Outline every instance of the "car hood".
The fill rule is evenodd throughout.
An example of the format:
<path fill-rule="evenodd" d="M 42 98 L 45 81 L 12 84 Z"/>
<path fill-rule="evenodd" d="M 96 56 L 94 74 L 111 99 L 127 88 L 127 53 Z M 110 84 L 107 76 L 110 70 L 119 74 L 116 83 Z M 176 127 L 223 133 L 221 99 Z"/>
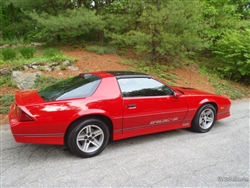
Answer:
<path fill-rule="evenodd" d="M 175 87 L 171 87 L 174 89 L 182 93 L 182 94 L 189 95 L 214 95 L 214 94 L 207 92 L 199 90 L 193 88 L 181 87 L 173 86 Z"/>
<path fill-rule="evenodd" d="M 17 91 L 15 94 L 16 103 L 23 106 L 28 105 L 40 103 L 44 102 L 44 101 L 40 96 L 37 91 L 38 90 L 27 90 L 23 91 L 19 90 L 21 91 Z"/>

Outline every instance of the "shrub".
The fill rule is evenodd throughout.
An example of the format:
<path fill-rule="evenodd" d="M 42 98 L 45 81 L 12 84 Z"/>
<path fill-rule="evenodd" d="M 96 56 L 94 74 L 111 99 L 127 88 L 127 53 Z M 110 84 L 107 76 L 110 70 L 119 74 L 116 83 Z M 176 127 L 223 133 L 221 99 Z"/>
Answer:
<path fill-rule="evenodd" d="M 29 59 L 34 57 L 35 49 L 32 47 L 21 47 L 19 50 L 22 56 L 25 58 Z"/>
<path fill-rule="evenodd" d="M 45 50 L 44 51 L 43 56 L 48 57 L 46 58 L 51 58 L 59 54 L 61 54 L 58 50 L 50 48 Z"/>
<path fill-rule="evenodd" d="M 0 94 L 0 104 L 6 107 L 9 106 L 10 106 L 10 105 L 14 100 L 14 95 L 10 94 Z"/>
<path fill-rule="evenodd" d="M 117 50 L 115 50 L 117 49 L 111 46 L 88 46 L 87 45 L 86 50 L 90 51 L 95 52 L 98 54 L 109 54 L 116 53 Z"/>
<path fill-rule="evenodd" d="M 215 69 L 217 69 L 224 78 L 232 79 L 238 81 L 244 81 L 248 83 L 250 83 L 250 35 L 250 29 L 243 31 L 232 30 L 234 31 L 227 31 L 223 37 L 215 43 L 215 45 L 213 48 L 213 53 L 216 54 L 216 59 L 218 63 L 216 65 Z"/>
<path fill-rule="evenodd" d="M 6 49 L 2 49 L 2 52 L 3 60 L 8 60 L 15 59 L 16 55 L 16 51 L 14 49 L 8 48 L 4 48 Z"/>
<path fill-rule="evenodd" d="M 56 62 L 61 62 L 65 60 L 66 60 L 70 59 L 68 60 L 73 61 L 72 58 L 71 58 L 67 56 L 63 55 L 63 53 L 55 49 L 49 48 L 50 49 L 46 49 L 43 54 L 43 55 L 46 59 L 47 61 Z"/>
<path fill-rule="evenodd" d="M 0 76 L 0 87 L 7 86 L 12 86 L 13 85 L 11 79 L 11 75 L 7 74 L 9 75 L 4 75 Z"/>
<path fill-rule="evenodd" d="M 0 114 L 7 114 L 9 110 L 9 107 L 14 100 L 14 95 L 8 94 L 0 94 Z"/>
<path fill-rule="evenodd" d="M 35 84 L 31 87 L 36 88 L 37 88 L 41 89 L 53 84 L 59 81 L 60 79 L 49 76 L 40 76 L 38 75 L 35 81 Z"/>

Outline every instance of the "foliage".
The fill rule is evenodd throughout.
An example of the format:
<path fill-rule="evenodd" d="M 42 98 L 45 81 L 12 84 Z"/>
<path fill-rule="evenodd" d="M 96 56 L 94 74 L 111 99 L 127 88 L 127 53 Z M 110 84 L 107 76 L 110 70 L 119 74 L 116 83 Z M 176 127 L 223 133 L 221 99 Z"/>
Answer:
<path fill-rule="evenodd" d="M 7 75 L 4 75 L 0 76 L 0 87 L 9 86 L 13 86 L 11 79 L 11 77 L 8 73 Z"/>
<path fill-rule="evenodd" d="M 72 58 L 65 55 L 61 52 L 57 50 L 52 48 L 47 48 L 49 49 L 45 49 L 43 53 L 43 56 L 36 58 L 43 62 L 61 62 L 65 60 L 70 60 L 72 62 L 76 60 Z"/>
<path fill-rule="evenodd" d="M 236 83 L 231 81 L 221 79 L 216 72 L 215 72 L 211 69 L 208 68 L 207 65 L 205 66 L 201 66 L 200 69 L 200 73 L 209 77 L 209 80 L 215 88 L 215 92 L 220 95 L 227 96 L 231 99 L 240 99 L 244 97 L 249 97 L 249 86 L 248 86 L 241 84 Z"/>
<path fill-rule="evenodd" d="M 32 20 L 30 19 L 22 12 L 21 7 L 18 7 L 14 4 L 8 0 L 1 0 L 0 13 L 0 18 L 1 26 L 0 31 L 2 31 L 2 37 L 5 39 L 14 39 L 18 38 L 27 37 L 28 34 L 31 30 L 32 32 Z"/>
<path fill-rule="evenodd" d="M 9 110 L 9 107 L 14 100 L 14 95 L 8 94 L 0 94 L 0 108 L 1 106 L 0 110 L 0 114 L 7 114 Z"/>
<path fill-rule="evenodd" d="M 250 26 L 249 20 L 250 16 L 249 1 L 247 0 L 202 0 L 203 6 L 203 13 L 205 20 L 209 22 L 211 26 L 204 31 L 213 42 L 215 42 L 223 36 L 225 32 L 229 29 L 232 30 L 236 30 L 244 28 L 249 28 Z"/>
<path fill-rule="evenodd" d="M 35 49 L 32 47 L 27 47 L 23 46 L 25 47 L 21 47 L 19 50 L 21 54 L 24 58 L 29 59 L 34 57 Z"/>
<path fill-rule="evenodd" d="M 153 75 L 158 78 L 165 81 L 166 83 L 170 85 L 174 85 L 177 81 L 179 78 L 177 74 L 171 71 L 174 67 L 161 64 L 160 64 L 156 62 L 153 64 L 152 64 L 149 62 L 142 61 L 138 62 L 131 60 L 126 60 L 122 59 L 120 60 L 122 64 L 131 65 L 129 66 L 134 67 L 129 71 L 133 71 L 142 72 L 152 75 Z"/>
<path fill-rule="evenodd" d="M 8 44 L 12 45 L 21 44 L 25 44 L 25 41 L 23 37 L 22 36 L 18 38 L 14 37 L 10 38 L 12 39 L 6 38 L 2 38 L 4 39 L 0 40 L 0 45 Z"/>
<path fill-rule="evenodd" d="M 171 63 L 171 66 L 175 66 L 185 58 L 190 58 L 197 57 L 197 54 L 205 55 L 210 58 L 214 58 L 212 51 L 216 56 L 217 63 L 214 69 L 220 71 L 223 77 L 236 80 L 246 80 L 248 76 L 248 57 L 241 58 L 238 52 L 233 52 L 233 58 L 226 54 L 226 50 L 222 52 L 219 48 L 224 46 L 226 39 L 231 37 L 236 40 L 238 36 L 240 41 L 239 45 L 234 44 L 237 50 L 248 56 L 244 51 L 248 48 L 246 43 L 241 48 L 240 44 L 244 38 L 248 41 L 246 32 L 250 27 L 250 4 L 249 0 L 139 0 L 60 0 L 53 1 L 49 0 L 2 0 L 0 11 L 1 28 L 0 33 L 4 41 L 16 40 L 31 41 L 42 41 L 46 43 L 55 42 L 70 44 L 84 44 L 88 50 L 97 52 L 99 54 L 116 52 L 116 49 L 109 49 L 103 44 L 114 45 L 125 52 L 131 49 L 137 53 L 138 58 L 152 62 Z M 42 57 L 55 61 L 60 61 L 64 58 L 58 54 L 50 57 Z M 101 47 L 89 46 L 85 43 L 96 43 L 98 41 Z M 236 65 L 233 65 L 232 59 L 234 59 Z M 219 65 L 222 70 L 219 70 Z"/>
<path fill-rule="evenodd" d="M 95 11 L 89 10 L 83 7 L 75 9 L 69 9 L 58 15 L 50 15 L 46 13 L 39 14 L 35 12 L 29 14 L 33 19 L 37 21 L 37 26 L 39 29 L 39 31 L 34 37 L 40 40 L 44 40 L 49 41 L 55 39 L 60 42 L 61 41 L 68 42 L 72 40 L 76 41 L 80 39 L 89 39 L 86 37 L 95 31 L 104 27 L 104 22 L 102 21 L 100 16 L 96 15 Z"/>
<path fill-rule="evenodd" d="M 98 54 L 107 54 L 116 53 L 117 50 L 115 50 L 117 49 L 111 46 L 97 46 L 93 45 L 95 46 L 86 46 L 85 49 L 89 51 L 96 52 Z"/>
<path fill-rule="evenodd" d="M 2 52 L 3 60 L 11 60 L 16 58 L 16 51 L 14 49 L 10 48 L 5 48 L 1 50 L 3 51 Z"/>
<path fill-rule="evenodd" d="M 135 21 L 136 29 L 132 29 L 125 33 L 120 34 L 116 33 L 111 34 L 114 43 L 126 45 L 133 47 L 144 54 L 149 54 L 149 57 L 152 61 L 160 57 L 165 59 L 171 60 L 176 57 L 184 56 L 203 49 L 209 47 L 209 43 L 202 31 L 208 27 L 202 18 L 202 8 L 197 1 L 181 0 L 183 1 L 162 1 L 158 4 L 144 2 L 145 8 L 141 10 L 140 17 Z"/>
<path fill-rule="evenodd" d="M 35 84 L 31 87 L 36 88 L 42 89 L 55 83 L 59 81 L 60 79 L 49 76 L 43 75 L 42 76 L 38 75 L 35 81 Z"/>
<path fill-rule="evenodd" d="M 43 56 L 49 58 L 51 58 L 55 56 L 56 54 L 61 55 L 63 54 L 61 53 L 57 50 L 52 48 L 47 48 L 49 49 L 45 49 L 43 53 Z"/>
<path fill-rule="evenodd" d="M 224 78 L 231 79 L 238 81 L 241 80 L 250 83 L 250 29 L 243 31 L 227 31 L 221 39 L 216 42 L 212 52 L 216 54 L 216 58 L 219 63 L 214 64 L 215 67 L 220 73 Z"/>

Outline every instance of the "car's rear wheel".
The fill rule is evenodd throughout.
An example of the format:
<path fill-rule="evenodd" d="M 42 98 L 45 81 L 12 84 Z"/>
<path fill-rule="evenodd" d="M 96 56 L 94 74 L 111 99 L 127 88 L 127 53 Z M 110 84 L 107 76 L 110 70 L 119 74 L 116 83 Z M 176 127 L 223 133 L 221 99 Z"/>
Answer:
<path fill-rule="evenodd" d="M 216 120 L 216 111 L 213 105 L 209 104 L 205 104 L 198 110 L 192 122 L 192 126 L 191 127 L 194 131 L 198 132 L 203 133 L 207 132 L 211 130 Z"/>
<path fill-rule="evenodd" d="M 68 136 L 68 145 L 71 151 L 78 156 L 84 158 L 92 157 L 97 155 L 101 153 L 105 148 L 109 140 L 109 130 L 105 123 L 102 121 L 98 119 L 87 119 L 77 124 L 70 132 Z"/>

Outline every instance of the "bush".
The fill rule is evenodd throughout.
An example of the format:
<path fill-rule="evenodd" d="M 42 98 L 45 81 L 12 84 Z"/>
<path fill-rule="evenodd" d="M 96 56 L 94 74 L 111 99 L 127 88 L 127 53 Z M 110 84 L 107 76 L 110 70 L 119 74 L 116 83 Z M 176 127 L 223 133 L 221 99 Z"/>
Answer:
<path fill-rule="evenodd" d="M 59 51 L 55 49 L 50 48 L 45 50 L 44 51 L 43 56 L 48 57 L 46 58 L 51 58 L 61 53 Z"/>
<path fill-rule="evenodd" d="M 117 50 L 115 50 L 117 49 L 111 46 L 88 46 L 87 45 L 86 50 L 93 52 L 97 52 L 96 53 L 101 55 L 102 54 L 112 54 L 116 53 Z"/>
<path fill-rule="evenodd" d="M 14 49 L 8 48 L 4 48 L 6 49 L 2 49 L 2 52 L 3 60 L 8 60 L 15 59 L 16 55 L 16 51 Z"/>
<path fill-rule="evenodd" d="M 35 81 L 35 84 L 31 87 L 36 88 L 40 88 L 38 89 L 46 88 L 46 87 L 51 85 L 54 84 L 60 80 L 60 79 L 49 76 L 42 76 L 38 75 Z"/>
<path fill-rule="evenodd" d="M 9 75 L 2 75 L 0 78 L 0 87 L 2 87 L 6 85 L 9 85 L 11 82 L 11 76 Z"/>
<path fill-rule="evenodd" d="M 213 48 L 213 53 L 216 54 L 216 60 L 220 63 L 216 63 L 215 67 L 220 73 L 224 78 L 230 79 L 238 81 L 244 81 L 250 84 L 250 31 L 248 28 L 248 30 L 242 31 L 232 30 L 234 31 L 227 31 L 223 37 L 215 43 L 215 45 Z"/>
<path fill-rule="evenodd" d="M 67 57 L 68 56 L 63 55 L 63 53 L 58 51 L 58 50 L 50 48 L 48 49 L 46 49 L 43 54 L 43 55 L 48 61 L 55 62 L 61 62 L 65 60 L 70 59 L 70 61 L 72 61 L 71 58 Z"/>
<path fill-rule="evenodd" d="M 9 110 L 9 107 L 14 100 L 14 95 L 8 94 L 0 94 L 0 114 L 7 114 Z"/>
<path fill-rule="evenodd" d="M 22 56 L 25 58 L 29 59 L 34 57 L 35 49 L 32 47 L 21 47 L 19 50 Z"/>

